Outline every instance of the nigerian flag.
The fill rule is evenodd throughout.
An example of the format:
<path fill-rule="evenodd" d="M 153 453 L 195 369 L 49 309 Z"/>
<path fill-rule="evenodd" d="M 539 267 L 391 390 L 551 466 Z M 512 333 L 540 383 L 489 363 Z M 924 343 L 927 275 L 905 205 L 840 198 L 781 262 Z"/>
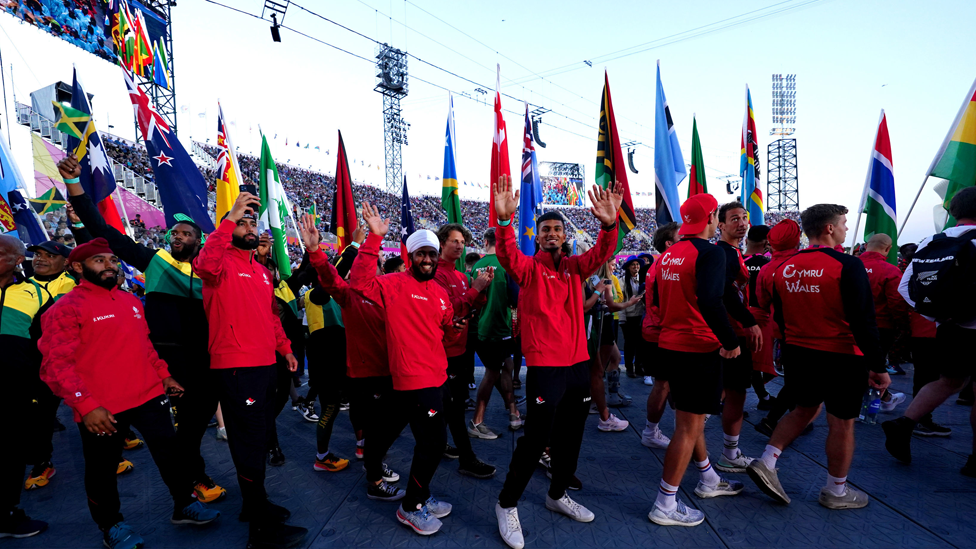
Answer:
<path fill-rule="evenodd" d="M 288 216 L 288 209 L 286 197 L 281 183 L 276 165 L 272 157 L 266 137 L 262 134 L 262 145 L 260 161 L 260 182 L 259 191 L 261 203 L 260 220 L 270 230 L 273 243 L 272 248 L 272 255 L 278 268 L 281 279 L 286 279 L 291 276 L 290 260 L 287 252 L 286 233 L 286 220 Z"/>

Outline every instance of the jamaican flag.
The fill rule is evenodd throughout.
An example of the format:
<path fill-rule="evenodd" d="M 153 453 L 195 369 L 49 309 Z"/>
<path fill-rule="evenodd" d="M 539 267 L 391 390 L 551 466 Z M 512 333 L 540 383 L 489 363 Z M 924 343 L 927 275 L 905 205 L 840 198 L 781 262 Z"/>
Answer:
<path fill-rule="evenodd" d="M 619 186 L 618 190 L 624 195 L 618 213 L 618 240 L 616 251 L 621 251 L 624 237 L 636 227 L 636 218 L 628 182 L 625 159 L 622 153 L 615 118 L 613 111 L 608 77 L 605 72 L 605 86 L 602 94 L 596 165 L 595 167 L 596 183 L 602 187 L 607 189 L 615 180 Z"/>
<path fill-rule="evenodd" d="M 39 215 L 43 215 L 49 212 L 57 211 L 65 206 L 66 201 L 57 188 L 52 186 L 49 190 L 35 199 L 29 199 L 32 209 Z"/>

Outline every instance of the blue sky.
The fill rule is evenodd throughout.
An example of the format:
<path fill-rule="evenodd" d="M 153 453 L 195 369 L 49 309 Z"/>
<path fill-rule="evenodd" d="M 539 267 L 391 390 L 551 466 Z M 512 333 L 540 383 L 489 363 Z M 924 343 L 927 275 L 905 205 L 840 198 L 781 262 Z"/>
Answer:
<path fill-rule="evenodd" d="M 553 110 L 542 118 L 540 161 L 581 162 L 592 184 L 603 70 L 608 70 L 622 140 L 643 141 L 634 162 L 641 173 L 629 176 L 634 191 L 653 191 L 654 65 L 660 59 L 664 85 L 686 161 L 690 156 L 692 115 L 697 115 L 710 191 L 721 201 L 730 200 L 719 177 L 738 173 L 738 153 L 746 83 L 752 90 L 761 151 L 769 144 L 771 73 L 798 73 L 797 134 L 801 207 L 830 200 L 857 209 L 881 108 L 887 110 L 900 217 L 904 216 L 976 73 L 976 61 L 965 53 L 975 51 L 976 2 L 951 1 L 789 0 L 666 2 L 456 2 L 431 0 L 302 0 L 299 4 L 380 42 L 385 42 L 491 89 L 496 62 L 502 65 L 502 92 Z M 337 128 L 342 130 L 349 157 L 370 164 L 351 167 L 355 178 L 383 184 L 382 96 L 374 92 L 374 69 L 369 63 L 282 29 L 282 43 L 272 43 L 267 23 L 200 0 L 182 1 L 173 11 L 177 100 L 188 112 L 179 116 L 180 137 L 215 140 L 217 98 L 233 121 L 234 142 L 244 150 L 259 150 L 258 124 L 270 136 L 276 159 L 333 172 L 335 157 L 294 148 L 295 141 L 335 151 Z M 70 80 L 71 64 L 75 62 L 94 101 L 99 124 L 129 138 L 133 135 L 132 112 L 118 68 L 2 14 L 0 24 L 8 95 L 25 102 L 29 92 L 59 79 Z M 410 59 L 410 95 L 403 100 L 403 116 L 411 125 L 404 161 L 412 192 L 440 193 L 426 175 L 441 175 L 447 92 L 417 79 L 474 95 L 475 84 Z M 455 96 L 459 180 L 488 182 L 492 125 L 491 92 L 483 103 Z M 375 44 L 291 5 L 284 24 L 372 60 Z M 503 96 L 506 118 L 513 171 L 520 168 L 523 104 Z M 901 241 L 915 241 L 933 231 L 931 210 L 939 199 L 926 189 Z M 14 153 L 29 175 L 29 139 L 14 128 Z M 236 8 L 260 15 L 262 0 L 225 0 Z M 657 48 L 616 59 L 604 54 L 647 43 Z M 462 198 L 487 199 L 487 190 L 461 186 Z M 638 205 L 651 204 L 653 198 L 637 198 Z"/>

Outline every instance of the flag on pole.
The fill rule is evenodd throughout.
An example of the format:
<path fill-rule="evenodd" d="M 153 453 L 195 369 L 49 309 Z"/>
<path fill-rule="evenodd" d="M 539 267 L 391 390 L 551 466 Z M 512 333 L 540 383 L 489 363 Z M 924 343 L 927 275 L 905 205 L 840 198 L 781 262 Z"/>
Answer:
<path fill-rule="evenodd" d="M 943 206 L 947 213 L 952 198 L 962 189 L 976 185 L 976 82 L 974 82 L 967 94 L 966 99 L 959 111 L 953 125 L 936 155 L 929 170 L 929 176 L 945 179 L 948 183 L 943 202 Z M 956 220 L 948 215 L 944 228 L 955 226 Z"/>
<path fill-rule="evenodd" d="M 12 163 L 12 158 L 7 148 L 7 138 L 0 130 L 0 233 L 4 233 L 18 230 L 11 205 L 7 203 L 9 193 L 24 186 L 23 178 L 16 165 Z"/>
<path fill-rule="evenodd" d="M 751 99 L 751 93 L 747 84 L 745 98 L 746 103 L 741 136 L 740 167 L 740 174 L 742 178 L 741 193 L 741 200 L 748 212 L 750 221 L 753 226 L 764 224 L 764 207 L 763 196 L 760 186 L 760 168 L 758 154 L 758 148 L 753 106 Z"/>
<path fill-rule="evenodd" d="M 453 111 L 453 98 L 449 91 L 449 110 L 447 120 L 445 143 L 442 188 L 442 207 L 446 211 L 448 223 L 463 223 L 462 213 L 460 205 L 456 167 L 456 156 L 454 147 L 455 141 L 455 127 Z"/>
<path fill-rule="evenodd" d="M 155 176 L 155 184 L 162 202 L 167 226 L 172 227 L 176 222 L 175 215 L 181 213 L 189 217 L 207 233 L 213 232 L 215 226 L 209 215 L 207 182 L 165 120 L 156 110 L 146 92 L 137 86 L 129 72 L 123 69 L 124 77 L 139 129 L 145 143 L 151 167 Z"/>
<path fill-rule="evenodd" d="M 7 201 L 12 212 L 19 238 L 25 242 L 28 246 L 37 245 L 45 241 L 49 240 L 49 236 L 40 223 L 36 215 L 26 201 L 20 189 L 16 189 L 9 192 L 7 196 Z"/>
<path fill-rule="evenodd" d="M 86 127 L 91 118 L 89 114 L 76 110 L 57 101 L 52 101 L 55 111 L 55 120 L 56 128 L 60 131 L 78 139 L 82 138 Z"/>
<path fill-rule="evenodd" d="M 660 70 L 660 64 L 658 60 L 657 69 L 656 93 L 654 166 L 656 195 L 656 219 L 658 226 L 673 222 L 681 223 L 680 204 L 677 187 L 687 176 L 686 168 L 663 87 Z"/>
<path fill-rule="evenodd" d="M 615 117 L 612 104 L 608 75 L 605 71 L 605 84 L 601 100 L 597 155 L 595 170 L 596 183 L 603 188 L 608 188 L 615 182 L 620 185 L 618 190 L 623 194 L 623 199 L 618 210 L 618 240 L 616 251 L 621 249 L 626 235 L 636 227 L 636 217 L 629 187 L 625 158 L 621 151 Z"/>
<path fill-rule="evenodd" d="M 153 45 L 154 58 L 153 73 L 153 79 L 156 84 L 171 90 L 171 77 L 169 72 L 168 63 L 165 54 L 165 48 L 160 38 L 159 43 Z"/>
<path fill-rule="evenodd" d="M 409 268 L 410 263 L 406 245 L 407 239 L 415 230 L 412 214 L 409 194 L 407 184 L 407 179 L 405 175 L 402 187 L 401 205 L 401 218 L 400 223 L 401 231 L 400 235 L 401 247 L 401 257 Z"/>
<path fill-rule="evenodd" d="M 262 133 L 262 146 L 260 158 L 259 179 L 259 192 L 261 202 L 259 220 L 270 230 L 272 242 L 272 257 L 275 261 L 281 279 L 286 279 L 292 275 L 286 240 L 286 221 L 288 217 L 288 211 L 287 200 L 266 137 Z"/>
<path fill-rule="evenodd" d="M 332 203 L 332 214 L 330 226 L 331 232 L 337 236 L 339 249 L 340 252 L 352 242 L 352 233 L 358 225 L 357 220 L 357 211 L 352 191 L 352 179 L 349 171 L 348 160 L 340 129 L 339 134 L 339 153 L 337 157 L 337 165 L 335 173 L 335 190 Z"/>
<path fill-rule="evenodd" d="M 218 102 L 218 123 L 217 146 L 218 150 L 217 165 L 216 198 L 216 218 L 218 222 L 232 207 L 240 192 L 240 186 L 243 182 L 242 176 L 234 147 L 228 130 L 219 100 Z"/>
<path fill-rule="evenodd" d="M 56 186 L 52 186 L 49 190 L 34 199 L 29 199 L 32 209 L 39 215 L 43 215 L 49 212 L 53 212 L 59 210 L 65 206 L 67 202 Z"/>
<path fill-rule="evenodd" d="M 703 194 L 708 193 L 705 175 L 705 169 L 699 135 L 697 129 L 697 124 L 696 117 L 693 117 L 693 128 L 691 158 L 691 166 L 689 176 L 689 180 L 688 197 L 698 194 Z"/>
<path fill-rule="evenodd" d="M 100 212 L 106 223 L 123 233 L 127 232 L 112 197 L 116 189 L 116 183 L 110 162 L 99 134 L 91 117 L 91 107 L 86 93 L 79 82 L 76 69 L 73 74 L 71 109 L 90 117 L 86 123 L 77 125 L 84 130 L 81 138 L 68 135 L 67 150 L 73 152 L 79 161 L 81 170 L 80 181 L 83 189 L 97 205 Z"/>
<path fill-rule="evenodd" d="M 893 264 L 897 264 L 898 256 L 896 200 L 891 149 L 885 113 L 882 111 L 866 180 L 860 208 L 867 216 L 864 231 L 864 241 L 866 242 L 875 234 L 886 234 L 891 237 L 892 245 L 888 255 L 888 261 Z"/>
<path fill-rule="evenodd" d="M 532 257 L 535 253 L 536 219 L 540 212 L 540 206 L 542 202 L 542 185 L 540 179 L 537 158 L 533 143 L 532 127 L 529 115 L 528 103 L 525 103 L 525 124 L 523 142 L 522 165 L 522 176 L 520 193 L 519 216 L 519 247 L 523 254 Z M 574 188 L 571 183 L 568 188 Z"/>
<path fill-rule="evenodd" d="M 315 225 L 317 226 L 319 224 L 321 217 L 317 212 L 317 206 L 315 202 L 313 202 L 308 209 L 307 213 L 313 216 Z"/>
<path fill-rule="evenodd" d="M 494 128 L 490 175 L 489 190 L 489 228 L 498 226 L 494 205 L 494 194 L 491 190 L 502 175 L 511 175 L 508 149 L 506 125 L 502 113 L 500 94 L 500 63 L 496 71 L 496 91 L 494 103 Z"/>
<path fill-rule="evenodd" d="M 119 65 L 133 71 L 133 52 L 135 41 L 134 22 L 126 0 L 114 0 L 110 2 L 110 22 L 111 32 Z"/>

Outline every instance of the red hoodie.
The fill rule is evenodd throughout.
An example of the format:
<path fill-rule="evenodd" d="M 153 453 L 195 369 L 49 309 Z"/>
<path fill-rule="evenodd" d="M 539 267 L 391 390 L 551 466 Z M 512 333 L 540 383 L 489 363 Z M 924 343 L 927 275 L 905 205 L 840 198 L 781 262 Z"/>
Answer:
<path fill-rule="evenodd" d="M 41 379 L 73 409 L 75 422 L 81 422 L 84 415 L 102 406 L 114 415 L 133 408 L 165 393 L 161 381 L 170 376 L 166 363 L 159 358 L 149 339 L 149 330 L 142 304 L 138 298 L 114 287 L 108 290 L 84 280 L 80 285 L 64 296 L 41 317 L 43 334 L 38 343 L 43 359 L 40 371 Z"/>
<path fill-rule="evenodd" d="M 472 309 L 476 309 L 485 305 L 487 301 L 485 294 L 468 286 L 468 277 L 456 269 L 455 263 L 439 259 L 434 279 L 439 285 L 447 291 L 456 317 L 462 318 L 468 315 Z M 468 325 L 466 324 L 458 338 L 446 348 L 448 358 L 459 356 L 465 353 L 467 340 Z"/>
<path fill-rule="evenodd" d="M 278 314 L 270 272 L 253 258 L 253 252 L 234 247 L 231 242 L 236 223 L 226 218 L 207 239 L 207 243 L 193 261 L 194 270 L 203 281 L 203 298 L 209 324 L 209 348 L 212 369 L 265 366 L 276 364 L 275 351 L 283 355 L 291 353 L 290 343 L 284 333 Z"/>
<path fill-rule="evenodd" d="M 447 358 L 445 350 L 459 335 L 453 327 L 454 311 L 447 292 L 433 280 L 423 282 L 416 280 L 411 271 L 375 276 L 378 253 L 382 238 L 371 233 L 361 248 L 352 268 L 358 274 L 353 277 L 353 287 L 366 298 L 380 305 L 385 312 L 386 332 L 390 372 L 395 390 L 403 391 L 442 386 L 447 379 Z"/>
<path fill-rule="evenodd" d="M 908 306 L 898 289 L 902 276 L 901 270 L 896 266 L 889 263 L 886 256 L 876 252 L 864 252 L 859 257 L 864 264 L 870 282 L 875 305 L 876 321 L 879 329 L 893 329 L 907 326 L 909 321 L 908 316 Z"/>
<path fill-rule="evenodd" d="M 385 312 L 379 304 L 367 299 L 349 284 L 367 278 L 367 274 L 364 269 L 371 269 L 375 272 L 375 263 L 354 262 L 350 275 L 350 283 L 342 279 L 336 269 L 329 261 L 324 252 L 319 249 L 309 254 L 311 265 L 317 270 L 319 281 L 323 287 L 342 309 L 342 317 L 345 328 L 347 375 L 351 378 L 390 376 L 389 361 L 386 334 Z"/>
<path fill-rule="evenodd" d="M 497 258 L 508 275 L 514 279 L 520 287 L 518 311 L 521 329 L 522 349 L 528 366 L 570 366 L 589 359 L 583 317 L 583 282 L 611 257 L 617 242 L 617 225 L 610 231 L 601 230 L 594 247 L 580 256 L 563 256 L 557 267 L 549 253 L 540 250 L 531 259 L 519 251 L 513 228 L 509 225 L 497 227 Z"/>

